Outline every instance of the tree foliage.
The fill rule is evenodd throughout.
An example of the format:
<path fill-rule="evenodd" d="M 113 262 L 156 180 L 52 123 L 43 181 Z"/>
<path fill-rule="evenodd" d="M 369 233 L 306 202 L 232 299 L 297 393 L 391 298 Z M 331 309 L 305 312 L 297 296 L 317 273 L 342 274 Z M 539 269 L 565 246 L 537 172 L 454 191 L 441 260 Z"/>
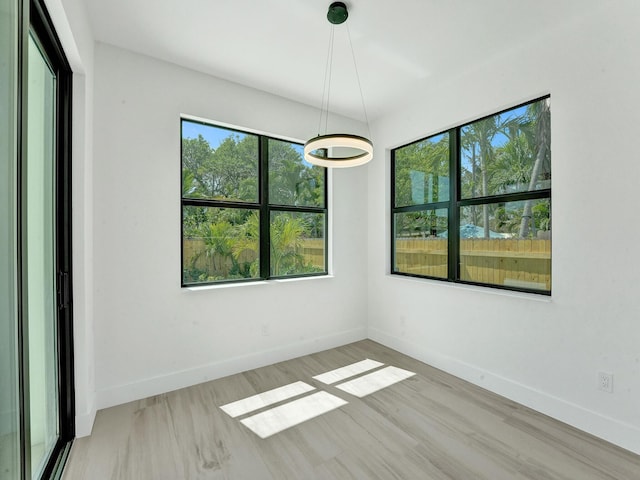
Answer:
<path fill-rule="evenodd" d="M 224 203 L 214 206 L 183 206 L 183 242 L 192 246 L 183 259 L 183 278 L 186 283 L 260 277 L 260 219 L 257 205 L 259 201 L 259 155 L 258 136 L 231 134 L 220 142 L 217 148 L 212 148 L 203 136 L 182 139 L 182 198 L 248 203 L 246 209 L 231 205 L 226 209 Z M 287 142 L 268 139 L 269 175 L 269 203 L 287 206 L 324 206 L 324 169 L 305 164 L 297 147 Z M 301 254 L 304 238 L 324 238 L 324 215 L 279 213 L 271 217 L 270 228 L 272 276 L 324 271 L 324 266 L 315 266 Z M 208 258 L 207 268 L 203 267 L 202 258 Z"/>
<path fill-rule="evenodd" d="M 463 199 L 487 197 L 550 188 L 550 122 L 549 99 L 544 99 L 516 109 L 471 123 L 460 129 L 460 194 Z M 397 207 L 449 201 L 449 136 L 445 134 L 429 138 L 398 149 L 395 153 L 395 203 Z M 536 235 L 537 231 L 550 229 L 550 210 L 549 200 L 530 200 L 500 204 L 483 204 L 462 208 L 460 214 L 460 224 L 478 227 L 484 238 L 493 238 L 497 232 L 502 235 L 524 238 Z M 427 236 L 437 234 L 442 222 L 432 209 L 426 212 L 396 215 L 396 233 Z"/>

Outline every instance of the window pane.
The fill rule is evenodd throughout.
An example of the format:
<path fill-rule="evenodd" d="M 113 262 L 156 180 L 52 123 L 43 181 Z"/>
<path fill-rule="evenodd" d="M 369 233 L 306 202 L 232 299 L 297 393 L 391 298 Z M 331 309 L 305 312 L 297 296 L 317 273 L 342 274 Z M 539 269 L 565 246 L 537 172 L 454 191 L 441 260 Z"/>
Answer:
<path fill-rule="evenodd" d="M 25 306 L 28 334 L 29 419 L 31 468 L 32 478 L 40 478 L 59 438 L 58 386 L 59 382 L 57 340 L 59 336 L 56 297 L 56 223 L 58 219 L 56 209 L 56 171 L 55 134 L 57 105 L 56 100 L 56 78 L 36 42 L 33 32 L 29 32 L 28 97 L 28 127 L 27 131 L 28 147 L 24 170 L 26 198 L 24 214 L 28 233 L 22 241 L 26 257 L 22 272 L 25 279 L 26 302 Z"/>
<path fill-rule="evenodd" d="M 249 278 L 258 278 L 260 274 L 259 267 L 259 246 L 260 240 L 259 215 L 257 210 L 233 208 L 220 208 L 185 206 L 183 210 L 183 284 L 208 283 L 225 280 Z"/>
<path fill-rule="evenodd" d="M 461 128 L 460 140 L 461 152 L 461 199 L 474 198 L 551 188 L 550 123 L 549 97 L 542 100 L 475 122 Z"/>
<path fill-rule="evenodd" d="M 394 272 L 442 278 L 447 278 L 448 270 L 448 242 L 446 236 L 448 209 L 443 209 L 416 212 L 398 213 L 394 215 L 394 239 L 395 259 Z"/>
<path fill-rule="evenodd" d="M 460 280 L 534 290 L 551 291 L 551 220 L 549 199 L 533 200 L 468 206 L 460 208 Z"/>
<path fill-rule="evenodd" d="M 441 134 L 395 150 L 395 207 L 425 204 L 449 200 L 449 134 Z"/>
<path fill-rule="evenodd" d="M 258 169 L 259 149 L 258 136 L 186 120 L 182 120 L 182 198 L 198 198 L 235 201 L 258 202 Z"/>
<path fill-rule="evenodd" d="M 325 168 L 314 166 L 303 160 L 303 145 L 296 144 L 284 141 L 269 139 L 268 143 L 269 167 L 269 203 L 277 205 L 306 206 L 325 207 L 324 191 Z"/>
<path fill-rule="evenodd" d="M 325 213 L 306 213 L 272 212 L 271 217 L 270 233 L 271 245 L 270 259 L 272 276 L 300 275 L 325 272 Z"/>

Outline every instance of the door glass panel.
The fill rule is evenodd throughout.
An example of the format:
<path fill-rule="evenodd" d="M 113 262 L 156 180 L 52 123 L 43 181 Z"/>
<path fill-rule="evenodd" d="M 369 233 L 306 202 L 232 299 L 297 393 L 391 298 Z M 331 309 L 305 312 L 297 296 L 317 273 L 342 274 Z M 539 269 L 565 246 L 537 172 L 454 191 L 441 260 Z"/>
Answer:
<path fill-rule="evenodd" d="M 17 151 L 16 147 L 17 51 L 17 2 L 10 0 L 0 0 L 0 480 L 11 480 L 20 477 L 19 420 L 17 378 L 17 364 L 16 257 L 16 234 L 17 230 L 16 213 L 16 165 Z"/>
<path fill-rule="evenodd" d="M 32 478 L 38 478 L 58 438 L 58 408 L 56 330 L 55 227 L 55 173 L 54 169 L 55 137 L 55 96 L 56 80 L 34 39 L 30 36 L 29 43 L 28 95 L 28 155 L 26 167 L 26 272 L 27 286 L 26 290 L 29 348 L 29 379 L 31 459 Z"/>

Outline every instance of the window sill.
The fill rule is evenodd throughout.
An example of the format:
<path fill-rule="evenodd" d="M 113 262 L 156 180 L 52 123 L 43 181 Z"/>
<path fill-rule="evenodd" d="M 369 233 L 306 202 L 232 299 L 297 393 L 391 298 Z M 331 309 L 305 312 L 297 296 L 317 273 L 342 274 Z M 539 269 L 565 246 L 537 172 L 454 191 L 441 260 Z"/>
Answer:
<path fill-rule="evenodd" d="M 214 285 L 208 285 L 184 287 L 180 290 L 191 292 L 207 291 L 231 288 L 245 288 L 255 286 L 278 284 L 283 284 L 304 281 L 310 281 L 324 279 L 334 278 L 334 275 L 320 275 L 316 276 L 300 277 L 252 281 L 248 282 L 230 283 L 226 283 Z"/>
<path fill-rule="evenodd" d="M 504 297 L 516 298 L 536 301 L 544 303 L 552 303 L 552 297 L 547 295 L 509 290 L 505 290 L 488 286 L 480 286 L 461 283 L 451 282 L 425 278 L 420 278 L 402 275 L 387 273 L 387 277 L 424 285 L 426 282 L 430 285 L 446 288 L 451 288 L 480 293 L 496 295 Z"/>
<path fill-rule="evenodd" d="M 334 278 L 334 276 L 330 274 L 322 275 L 302 277 L 290 278 L 284 278 L 268 280 L 267 282 L 280 283 L 288 283 L 300 281 L 309 281 L 314 280 Z"/>

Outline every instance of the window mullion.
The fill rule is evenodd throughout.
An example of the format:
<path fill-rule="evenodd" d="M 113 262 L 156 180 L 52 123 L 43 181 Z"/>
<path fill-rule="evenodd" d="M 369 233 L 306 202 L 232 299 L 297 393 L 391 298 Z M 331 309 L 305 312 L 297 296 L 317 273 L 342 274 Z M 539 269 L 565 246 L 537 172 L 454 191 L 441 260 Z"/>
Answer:
<path fill-rule="evenodd" d="M 268 138 L 260 135 L 259 140 L 259 157 L 260 205 L 260 255 L 259 259 L 260 267 L 260 278 L 267 279 L 270 275 L 270 220 L 269 197 L 269 172 L 268 149 Z"/>
<path fill-rule="evenodd" d="M 450 131 L 449 138 L 449 157 L 450 180 L 448 218 L 448 279 L 455 282 L 459 277 L 459 252 L 460 246 L 459 231 L 459 195 L 460 181 L 459 174 L 460 158 L 459 145 L 460 129 L 457 128 Z"/>
<path fill-rule="evenodd" d="M 396 235 L 395 228 L 396 224 L 395 219 L 395 213 L 396 203 L 395 199 L 396 195 L 396 183 L 395 162 L 396 151 L 391 149 L 390 166 L 391 190 L 390 195 L 391 208 L 390 210 L 391 226 L 389 234 L 390 236 L 390 273 L 396 273 Z"/>
<path fill-rule="evenodd" d="M 497 203 L 512 202 L 531 200 L 546 198 L 550 198 L 551 194 L 551 189 L 542 189 L 540 190 L 529 190 L 522 192 L 502 194 L 482 197 L 477 197 L 466 199 L 459 199 L 458 203 L 460 207 L 476 205 L 493 204 Z"/>

